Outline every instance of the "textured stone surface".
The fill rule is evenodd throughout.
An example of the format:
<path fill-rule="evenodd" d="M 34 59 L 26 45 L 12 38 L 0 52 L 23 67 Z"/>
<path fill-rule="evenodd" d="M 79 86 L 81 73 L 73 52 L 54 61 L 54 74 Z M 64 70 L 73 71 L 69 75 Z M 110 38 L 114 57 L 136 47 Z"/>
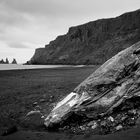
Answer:
<path fill-rule="evenodd" d="M 131 105 L 129 102 L 129 107 L 125 101 L 127 100 L 135 97 L 139 97 L 140 95 L 140 57 L 140 41 L 132 46 L 122 51 L 110 59 L 101 66 L 79 85 L 74 89 L 72 93 L 71 93 L 56 105 L 56 106 L 51 112 L 45 120 L 45 124 L 48 128 L 49 127 L 60 124 L 65 124 L 65 122 L 71 123 L 74 119 L 78 116 L 79 121 L 83 121 L 87 119 L 91 119 L 95 120 L 100 116 L 104 116 L 107 114 L 111 114 L 116 107 L 121 106 L 121 110 L 125 110 L 130 107 L 130 111 L 128 113 L 131 117 L 130 112 L 133 114 L 135 113 L 134 109 L 132 112 L 133 106 L 133 101 Z M 133 122 L 134 124 L 133 119 L 135 120 L 136 119 L 132 117 L 130 121 L 131 125 Z M 135 99 L 132 99 L 135 100 L 136 105 L 134 106 L 138 106 L 139 102 Z M 116 115 L 115 118 L 117 118 Z"/>
<path fill-rule="evenodd" d="M 120 51 L 132 45 L 140 40 L 140 10 L 137 10 L 137 11 L 126 13 L 118 17 L 114 18 L 106 19 L 102 19 L 95 21 L 90 22 L 85 24 L 73 27 L 70 28 L 67 34 L 59 36 L 53 41 L 50 42 L 49 45 L 46 45 L 45 48 L 37 48 L 34 55 L 28 63 L 31 64 L 96 64 L 101 64 L 116 54 Z"/>

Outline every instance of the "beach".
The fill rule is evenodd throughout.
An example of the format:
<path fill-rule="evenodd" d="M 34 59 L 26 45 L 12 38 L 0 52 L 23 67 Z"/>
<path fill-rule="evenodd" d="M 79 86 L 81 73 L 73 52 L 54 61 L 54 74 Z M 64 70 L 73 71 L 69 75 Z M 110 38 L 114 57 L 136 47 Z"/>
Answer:
<path fill-rule="evenodd" d="M 95 140 L 113 140 L 111 139 L 117 140 L 130 139 L 136 140 L 140 139 L 140 134 L 139 132 L 140 128 L 138 127 L 124 131 L 118 132 L 114 134 L 104 135 L 101 136 L 97 135 L 88 134 L 84 135 L 77 135 L 69 134 L 54 132 L 49 132 L 43 128 L 29 128 L 28 126 L 24 127 L 22 121 L 26 114 L 31 111 L 38 107 L 47 115 L 50 111 L 55 103 L 59 101 L 66 95 L 71 92 L 74 88 L 88 76 L 100 66 L 85 66 L 83 67 L 66 67 L 52 68 L 50 69 L 46 68 L 42 69 L 35 69 L 13 70 L 6 70 L 0 71 L 0 134 L 7 128 L 13 126 L 17 126 L 18 131 L 9 135 L 5 136 L 0 136 L 0 140 L 29 140 L 45 140 L 43 139 L 52 140 L 57 140 L 68 139 L 75 140 L 73 139 L 79 140 L 83 139 L 90 140 L 90 139 Z M 50 99 L 51 96 L 51 101 Z"/>

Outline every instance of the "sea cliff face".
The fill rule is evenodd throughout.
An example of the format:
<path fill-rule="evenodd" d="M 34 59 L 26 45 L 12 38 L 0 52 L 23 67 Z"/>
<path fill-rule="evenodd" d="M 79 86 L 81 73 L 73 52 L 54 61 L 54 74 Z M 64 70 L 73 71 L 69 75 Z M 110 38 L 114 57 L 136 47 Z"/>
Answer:
<path fill-rule="evenodd" d="M 81 25 L 69 28 L 69 30 L 67 34 L 59 36 L 53 41 L 52 41 L 47 45 L 45 45 L 45 48 L 40 48 L 36 49 L 34 56 L 26 63 L 31 64 L 84 64 L 93 64 L 93 65 L 105 63 L 104 62 L 122 50 L 126 48 L 139 41 L 140 39 L 140 10 L 137 10 L 137 11 L 126 13 L 122 15 L 115 18 L 103 19 L 98 20 L 94 21 Z"/>

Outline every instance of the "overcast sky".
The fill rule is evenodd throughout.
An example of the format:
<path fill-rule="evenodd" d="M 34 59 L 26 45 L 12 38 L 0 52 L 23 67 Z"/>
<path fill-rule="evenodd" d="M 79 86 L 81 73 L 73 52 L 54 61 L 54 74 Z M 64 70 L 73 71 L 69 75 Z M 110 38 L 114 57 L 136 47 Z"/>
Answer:
<path fill-rule="evenodd" d="M 98 19 L 102 18 L 115 17 L 125 12 L 136 10 L 140 8 L 140 0 L 0 0 L 0 59 L 8 57 L 11 61 L 15 57 L 19 63 L 23 63 L 30 59 L 34 53 L 35 49 L 39 47 L 44 47 L 44 45 L 49 43 L 50 41 L 55 39 L 58 35 L 65 34 L 68 30 L 69 27 L 81 24 Z"/>

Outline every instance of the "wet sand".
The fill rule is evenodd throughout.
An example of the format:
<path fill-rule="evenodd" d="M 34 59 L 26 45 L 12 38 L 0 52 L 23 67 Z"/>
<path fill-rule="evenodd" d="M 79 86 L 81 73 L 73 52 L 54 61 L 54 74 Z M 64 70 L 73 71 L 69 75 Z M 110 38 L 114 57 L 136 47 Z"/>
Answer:
<path fill-rule="evenodd" d="M 23 140 L 52 140 L 71 139 L 82 140 L 80 139 L 95 140 L 110 140 L 112 139 L 117 140 L 121 140 L 125 139 L 127 140 L 131 139 L 132 140 L 136 140 L 140 139 L 140 132 L 139 134 L 140 129 L 139 127 L 116 133 L 103 136 L 99 136 L 90 134 L 82 135 L 63 134 L 57 133 L 50 133 L 46 131 L 40 131 L 39 129 L 29 130 L 22 129 L 22 125 L 21 122 L 23 118 L 27 113 L 35 108 L 35 103 L 42 108 L 45 113 L 48 114 L 53 104 L 61 99 L 65 95 L 69 93 L 81 82 L 99 66 L 89 66 L 87 67 L 58 68 L 46 69 L 20 70 L 6 71 L 0 71 L 0 132 L 2 132 L 4 128 L 11 127 L 9 126 L 15 125 L 19 128 L 17 132 L 7 136 L 0 136 L 0 140 L 14 140 L 18 139 Z M 50 96 L 53 96 L 52 100 L 50 100 Z M 46 101 L 41 102 L 43 98 Z"/>

